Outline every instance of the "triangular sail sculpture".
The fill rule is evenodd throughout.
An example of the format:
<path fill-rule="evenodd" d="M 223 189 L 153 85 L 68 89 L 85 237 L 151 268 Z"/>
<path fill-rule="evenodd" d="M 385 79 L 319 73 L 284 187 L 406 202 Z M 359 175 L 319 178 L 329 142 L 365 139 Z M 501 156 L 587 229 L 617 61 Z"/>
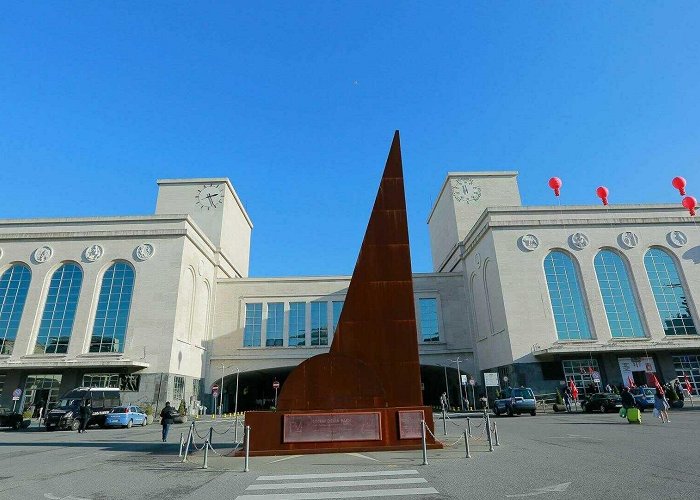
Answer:
<path fill-rule="evenodd" d="M 399 135 L 397 130 L 394 137 L 379 188 L 329 353 L 309 358 L 294 369 L 285 381 L 278 401 L 277 412 L 246 412 L 246 422 L 260 441 L 251 450 L 257 454 L 319 451 L 338 448 L 349 449 L 414 448 L 420 445 L 420 421 L 422 417 L 432 429 L 432 411 L 422 405 L 421 383 L 404 184 Z M 431 447 L 440 446 L 428 437 Z"/>

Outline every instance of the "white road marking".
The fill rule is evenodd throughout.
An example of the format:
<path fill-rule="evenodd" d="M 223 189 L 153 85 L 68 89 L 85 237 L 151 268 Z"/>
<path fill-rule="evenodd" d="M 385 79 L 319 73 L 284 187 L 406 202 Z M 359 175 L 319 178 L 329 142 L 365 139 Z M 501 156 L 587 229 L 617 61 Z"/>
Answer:
<path fill-rule="evenodd" d="M 290 456 L 286 456 L 282 458 L 274 460 L 270 462 L 267 463 L 270 464 L 283 461 L 300 457 L 302 455 L 292 455 Z"/>
<path fill-rule="evenodd" d="M 347 455 L 353 456 L 355 457 L 362 458 L 373 461 L 379 461 L 379 460 L 372 457 L 367 456 L 360 453 L 347 453 Z"/>
<path fill-rule="evenodd" d="M 375 497 L 438 494 L 439 492 L 434 488 L 416 488 L 368 490 L 344 491 L 339 491 L 315 493 L 293 493 L 250 495 L 243 495 L 236 497 L 236 500 L 312 500 L 327 499 L 350 498 L 364 498 Z"/>
<path fill-rule="evenodd" d="M 291 483 L 255 484 L 248 486 L 245 490 L 263 490 L 286 489 L 320 488 L 341 487 L 369 486 L 403 484 L 410 484 L 425 483 L 428 481 L 421 478 L 400 478 L 398 479 L 384 479 L 362 480 L 328 481 L 315 482 Z"/>
<path fill-rule="evenodd" d="M 44 497 L 49 500 L 91 500 L 91 499 L 69 496 L 71 495 L 64 497 L 58 497 L 51 495 L 53 494 L 46 493 L 45 492 Z"/>
<path fill-rule="evenodd" d="M 507 498 L 526 497 L 537 496 L 553 492 L 562 492 L 566 491 L 571 484 L 571 482 L 545 487 L 539 488 L 529 493 L 518 494 L 506 495 Z"/>
<path fill-rule="evenodd" d="M 398 470 L 394 471 L 379 471 L 357 472 L 333 473 L 309 474 L 260 476 L 256 480 L 263 481 L 293 480 L 296 479 L 312 479 L 335 478 L 365 477 L 378 476 L 407 475 L 418 474 L 418 470 Z"/>
<path fill-rule="evenodd" d="M 82 455 L 80 456 L 72 457 L 65 459 L 68 460 L 73 460 L 83 458 L 87 457 L 85 456 L 87 455 Z"/>

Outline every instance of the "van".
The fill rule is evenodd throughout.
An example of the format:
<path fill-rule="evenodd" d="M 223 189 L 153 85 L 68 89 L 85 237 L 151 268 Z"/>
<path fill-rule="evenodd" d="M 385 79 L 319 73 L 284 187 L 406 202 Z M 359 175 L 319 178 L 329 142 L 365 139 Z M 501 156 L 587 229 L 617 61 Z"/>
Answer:
<path fill-rule="evenodd" d="M 106 415 L 115 407 L 121 406 L 121 395 L 119 389 L 113 388 L 97 388 L 79 387 L 64 394 L 53 409 L 48 412 L 45 420 L 46 430 L 65 429 L 78 430 L 80 423 L 79 419 L 80 415 L 79 409 L 85 400 L 91 400 L 92 416 L 87 425 L 94 425 L 105 426 Z"/>

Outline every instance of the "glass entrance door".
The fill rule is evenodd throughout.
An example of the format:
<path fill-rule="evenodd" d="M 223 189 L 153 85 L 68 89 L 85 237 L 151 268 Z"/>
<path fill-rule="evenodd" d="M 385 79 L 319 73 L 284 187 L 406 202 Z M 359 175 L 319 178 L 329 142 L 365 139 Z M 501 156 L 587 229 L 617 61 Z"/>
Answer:
<path fill-rule="evenodd" d="M 25 389 L 23 394 L 21 407 L 25 411 L 31 408 L 36 411 L 39 403 L 45 404 L 47 409 L 51 409 L 56 403 L 59 397 L 59 390 L 62 376 L 59 374 L 49 374 L 45 375 L 28 375 L 25 384 Z"/>

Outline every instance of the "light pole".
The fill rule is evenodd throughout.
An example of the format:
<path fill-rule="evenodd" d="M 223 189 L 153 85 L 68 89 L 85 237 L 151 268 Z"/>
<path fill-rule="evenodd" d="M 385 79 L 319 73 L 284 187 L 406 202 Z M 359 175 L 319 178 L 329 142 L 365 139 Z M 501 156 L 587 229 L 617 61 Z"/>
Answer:
<path fill-rule="evenodd" d="M 458 356 L 456 360 L 450 360 L 451 363 L 456 363 L 457 367 L 458 381 L 459 392 L 460 398 L 460 406 L 463 412 L 464 410 L 464 401 L 462 391 L 462 387 L 461 374 L 459 365 L 463 360 Z"/>
<path fill-rule="evenodd" d="M 219 398 L 219 413 L 222 418 L 223 415 L 223 403 L 224 381 L 224 371 L 226 367 L 224 363 L 222 363 L 222 371 L 221 384 Z M 238 407 L 238 400 L 239 378 L 240 369 L 236 366 L 236 388 L 235 393 L 234 412 L 237 413 Z M 231 365 L 228 366 L 230 369 Z"/>

